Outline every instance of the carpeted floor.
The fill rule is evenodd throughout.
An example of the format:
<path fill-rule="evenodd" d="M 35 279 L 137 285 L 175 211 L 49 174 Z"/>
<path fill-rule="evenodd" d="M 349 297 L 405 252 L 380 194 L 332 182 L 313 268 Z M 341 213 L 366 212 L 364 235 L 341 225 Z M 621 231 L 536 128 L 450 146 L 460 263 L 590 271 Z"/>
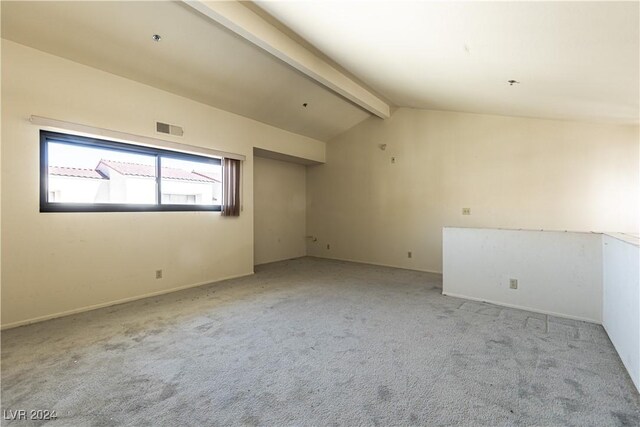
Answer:
<path fill-rule="evenodd" d="M 560 425 L 590 426 L 640 425 L 640 398 L 601 326 L 441 296 L 440 277 L 426 273 L 310 258 L 305 258 L 257 267 L 255 275 L 2 332 L 2 410 L 35 409 L 56 410 L 58 417 L 51 425 L 164 425 L 168 426 L 239 425 L 297 426 L 316 425 L 467 425 Z M 4 420 L 2 424 L 26 426 L 30 422 Z"/>

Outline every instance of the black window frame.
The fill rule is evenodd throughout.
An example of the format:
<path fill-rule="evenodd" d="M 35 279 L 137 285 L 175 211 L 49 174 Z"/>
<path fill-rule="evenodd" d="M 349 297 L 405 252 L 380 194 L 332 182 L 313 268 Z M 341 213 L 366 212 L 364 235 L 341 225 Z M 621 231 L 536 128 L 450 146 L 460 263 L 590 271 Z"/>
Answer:
<path fill-rule="evenodd" d="M 211 205 L 165 204 L 161 203 L 162 192 L 161 157 L 183 160 L 188 160 L 223 165 L 220 158 L 210 157 L 182 152 L 113 141 L 43 130 L 40 130 L 40 212 L 44 213 L 55 212 L 124 212 L 201 211 L 220 212 L 222 209 L 221 205 Z M 155 156 L 156 176 L 156 204 L 105 203 L 70 203 L 48 202 L 48 178 L 49 174 L 48 155 L 48 146 L 49 142 L 104 149 L 114 151 Z"/>

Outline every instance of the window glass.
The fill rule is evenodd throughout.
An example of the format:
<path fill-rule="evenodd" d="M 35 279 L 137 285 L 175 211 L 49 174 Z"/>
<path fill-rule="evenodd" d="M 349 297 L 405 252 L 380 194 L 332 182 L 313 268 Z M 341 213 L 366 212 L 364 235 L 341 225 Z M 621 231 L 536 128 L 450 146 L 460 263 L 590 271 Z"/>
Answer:
<path fill-rule="evenodd" d="M 58 212 L 168 210 L 221 210 L 221 159 L 166 150 L 45 131 L 41 131 L 41 184 L 40 207 L 42 212 Z"/>
<path fill-rule="evenodd" d="M 156 204 L 155 156 L 116 151 L 97 147 L 48 142 L 48 181 L 49 203 L 83 203 Z"/>
<path fill-rule="evenodd" d="M 179 159 L 162 156 L 160 157 L 161 167 L 162 204 L 189 204 L 212 205 L 220 205 L 221 195 L 221 165 L 209 162 Z"/>

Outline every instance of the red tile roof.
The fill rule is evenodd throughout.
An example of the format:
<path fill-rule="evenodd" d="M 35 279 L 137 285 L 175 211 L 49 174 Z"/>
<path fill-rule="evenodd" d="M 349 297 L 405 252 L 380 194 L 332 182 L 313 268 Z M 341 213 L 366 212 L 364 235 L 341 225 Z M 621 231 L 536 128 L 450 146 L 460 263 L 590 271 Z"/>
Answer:
<path fill-rule="evenodd" d="M 220 173 L 207 172 L 199 171 L 194 170 L 193 173 L 199 175 L 203 176 L 209 179 L 217 182 L 221 182 L 221 178 Z"/>
<path fill-rule="evenodd" d="M 123 175 L 130 176 L 151 177 L 155 177 L 155 166 L 146 165 L 101 159 L 96 169 L 102 164 L 110 168 Z M 169 179 L 190 181 L 203 182 L 213 182 L 218 180 L 210 176 L 200 173 L 190 172 L 183 169 L 167 167 L 162 167 L 161 173 L 163 179 Z"/>
<path fill-rule="evenodd" d="M 49 166 L 49 174 L 51 175 L 71 177 L 85 178 L 96 179 L 107 179 L 106 177 L 96 170 L 84 168 L 63 167 L 57 166 Z"/>

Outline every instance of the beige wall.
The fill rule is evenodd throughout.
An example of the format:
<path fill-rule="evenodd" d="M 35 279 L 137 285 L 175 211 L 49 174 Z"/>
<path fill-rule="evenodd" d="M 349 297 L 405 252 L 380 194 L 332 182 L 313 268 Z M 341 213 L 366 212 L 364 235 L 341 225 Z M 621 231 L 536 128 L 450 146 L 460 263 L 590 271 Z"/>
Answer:
<path fill-rule="evenodd" d="M 178 288 L 251 273 L 254 263 L 253 146 L 321 163 L 325 158 L 325 143 L 287 132 L 131 81 L 3 40 L 2 45 L 2 186 L 1 237 L 2 323 L 3 327 Z M 307 254 L 441 272 L 441 226 L 509 227 L 637 232 L 640 213 L 638 183 L 638 127 L 541 120 L 406 109 L 399 109 L 388 121 L 371 118 L 327 144 L 327 165 L 307 167 L 306 234 L 318 236 L 318 241 L 307 245 Z M 27 121 L 32 114 L 152 137 L 156 119 L 185 127 L 185 137 L 172 140 L 246 155 L 243 180 L 243 212 L 239 219 L 223 218 L 214 213 L 102 213 L 42 214 L 38 212 L 39 168 L 38 128 Z M 256 263 L 271 260 L 265 254 L 304 254 L 302 250 L 288 243 L 300 225 L 287 229 L 279 228 L 274 235 L 284 235 L 287 244 L 256 247 Z M 164 269 L 164 279 L 155 280 L 155 269 Z M 256 229 L 258 243 L 270 241 Z M 461 216 L 462 207 L 472 208 L 471 216 Z M 377 146 L 387 144 L 385 152 Z"/>
<path fill-rule="evenodd" d="M 294 134 L 88 67 L 4 40 L 2 46 L 2 236 L 2 327 L 26 321 L 168 290 L 253 273 L 253 145 L 298 157 L 318 161 L 324 161 L 324 143 Z M 240 218 L 222 218 L 219 213 L 196 212 L 100 213 L 39 213 L 39 128 L 28 121 L 29 115 L 37 115 L 156 138 L 154 124 L 156 120 L 182 125 L 186 136 L 172 140 L 247 155 L 243 171 L 243 210 Z M 164 269 L 164 279 L 155 280 L 155 269 Z"/>
<path fill-rule="evenodd" d="M 611 231 L 638 231 L 640 215 L 639 166 L 639 126 L 624 126 L 420 110 L 401 108 L 389 120 L 369 119 L 328 143 L 326 164 L 307 168 L 307 233 L 319 237 L 316 243 L 308 243 L 308 254 L 438 272 L 442 271 L 442 226 L 500 227 L 562 230 Z M 471 208 L 471 216 L 460 215 L 463 207 Z M 379 144 L 388 144 L 385 152 L 379 148 Z M 407 251 L 413 251 L 413 258 L 407 258 Z"/>
<path fill-rule="evenodd" d="M 0 116 L 0 233 L 1 235 L 2 212 L 2 205 L 1 201 L 2 199 L 1 195 L 2 191 L 2 155 L 1 157 L 2 149 L 2 119 Z M 2 255 L 2 240 L 0 237 L 0 320 L 2 315 L 2 261 L 1 263 Z M 2 64 L 1 45 L 0 46 L 0 76 L 3 74 L 2 68 Z M 0 113 L 2 112 L 2 98 L 0 95 Z M 2 80 L 0 77 L 0 94 L 2 93 Z M 1 17 L 1 13 L 2 7 L 0 7 L 0 28 L 2 20 Z M 0 33 L 1 35 L 1 28 Z"/>
<path fill-rule="evenodd" d="M 258 157 L 254 157 L 254 261 L 255 265 L 304 256 L 306 255 L 305 236 L 306 220 L 305 216 L 306 200 L 306 169 L 304 165 Z"/>

